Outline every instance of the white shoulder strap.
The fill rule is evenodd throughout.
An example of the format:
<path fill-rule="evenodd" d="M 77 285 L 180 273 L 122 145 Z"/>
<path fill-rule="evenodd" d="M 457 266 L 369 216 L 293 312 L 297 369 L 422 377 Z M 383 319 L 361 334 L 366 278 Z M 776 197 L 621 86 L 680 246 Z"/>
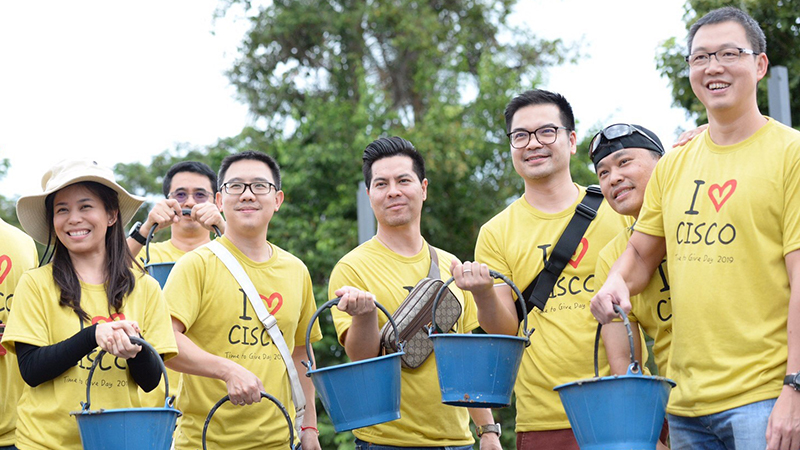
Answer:
<path fill-rule="evenodd" d="M 292 357 L 282 333 L 277 325 L 277 321 L 269 312 L 261 301 L 257 291 L 251 280 L 233 254 L 215 239 L 206 245 L 225 265 L 243 289 L 250 303 L 259 319 L 265 327 L 273 342 L 279 350 L 286 366 L 290 381 L 293 400 L 296 412 L 295 425 L 299 437 L 305 411 L 306 401 Z"/>

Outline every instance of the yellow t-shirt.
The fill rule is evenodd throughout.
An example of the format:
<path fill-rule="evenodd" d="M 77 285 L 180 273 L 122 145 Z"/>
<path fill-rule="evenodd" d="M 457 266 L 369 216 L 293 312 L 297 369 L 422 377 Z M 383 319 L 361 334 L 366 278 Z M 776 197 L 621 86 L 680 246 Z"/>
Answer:
<path fill-rule="evenodd" d="M 784 256 L 800 247 L 800 133 L 769 118 L 768 123 L 743 142 L 728 146 L 715 145 L 706 131 L 683 147 L 669 153 L 659 162 L 647 187 L 643 209 L 635 229 L 650 235 L 666 237 L 673 305 L 673 340 L 668 373 L 678 384 L 671 394 L 669 412 L 681 416 L 707 415 L 778 396 L 781 390 L 787 362 L 787 319 L 790 290 Z"/>
<path fill-rule="evenodd" d="M 355 436 L 365 441 L 380 445 L 418 447 L 463 446 L 472 444 L 474 440 L 469 429 L 469 417 L 467 409 L 454 407 L 442 404 L 435 357 L 431 355 L 422 365 L 414 369 L 401 368 L 401 419 L 352 431 Z M 344 256 L 333 269 L 329 284 L 329 298 L 335 298 L 334 292 L 342 286 L 348 285 L 373 293 L 380 304 L 392 314 L 398 308 L 414 286 L 429 273 L 431 260 L 427 242 L 418 254 L 411 257 L 400 256 L 383 246 L 376 238 L 372 238 Z M 451 284 L 451 290 L 463 305 L 462 314 L 457 324 L 457 330 L 463 333 L 477 328 L 477 312 L 471 293 L 462 291 Z M 337 333 L 340 337 L 351 325 L 352 317 L 334 307 L 332 312 Z M 445 281 L 451 277 L 450 263 L 456 257 L 437 248 L 441 278 Z M 379 326 L 383 325 L 389 320 L 378 310 Z"/>
<path fill-rule="evenodd" d="M 171 240 L 161 241 L 163 242 L 150 243 L 149 254 L 150 258 L 149 263 L 156 263 L 173 262 L 177 260 L 186 253 L 173 245 Z M 136 259 L 143 265 L 147 258 L 146 248 L 143 246 L 137 255 Z"/>
<path fill-rule="evenodd" d="M 61 375 L 34 388 L 25 385 L 18 407 L 17 446 L 21 449 L 41 450 L 54 448 L 78 450 L 82 449 L 76 419 L 68 413 L 80 410 L 86 395 L 85 385 L 89 370 L 98 352 L 99 346 Z M 42 347 L 55 344 L 71 337 L 90 324 L 83 322 L 72 309 L 59 305 L 60 291 L 53 279 L 53 265 L 49 265 L 26 272 L 21 278 L 17 287 L 3 343 L 10 352 L 15 353 L 15 344 L 19 342 Z M 138 322 L 143 337 L 168 359 L 178 353 L 167 309 L 160 287 L 154 279 L 138 271 L 134 291 L 125 297 L 121 311 L 110 313 L 104 286 L 81 283 L 81 306 L 92 319 L 91 324 L 120 320 L 133 320 Z M 92 410 L 140 407 L 138 388 L 128 370 L 126 361 L 106 354 L 92 378 L 91 404 Z"/>
<path fill-rule="evenodd" d="M 556 282 L 544 312 L 536 308 L 528 314 L 529 326 L 536 329 L 531 338 L 531 345 L 525 350 L 515 386 L 517 414 L 516 432 L 568 429 L 570 425 L 558 394 L 552 389 L 558 385 L 594 376 L 593 352 L 597 323 L 589 309 L 590 300 L 598 286 L 593 277 L 598 253 L 618 232 L 631 223 L 631 219 L 617 214 L 603 202 L 571 259 Z M 573 205 L 561 212 L 552 214 L 545 213 L 532 207 L 522 196 L 480 228 L 474 259 L 509 277 L 523 292 L 543 268 L 545 253 L 549 256 L 585 194 L 585 188 L 580 187 L 581 194 Z M 606 362 L 600 371 L 601 376 L 610 374 L 604 349 L 600 346 L 599 361 Z"/>
<path fill-rule="evenodd" d="M 186 253 L 173 245 L 171 240 L 154 243 L 151 242 L 149 250 L 150 256 L 149 264 L 175 262 Z M 148 407 L 163 407 L 165 400 L 165 392 L 163 384 L 147 393 L 140 389 L 140 394 L 142 405 Z M 176 397 L 173 407 L 180 409 L 179 403 L 182 381 L 181 383 L 182 373 L 167 369 L 170 388 L 169 394 Z M 143 266 L 147 259 L 146 254 L 146 248 L 142 247 L 136 258 Z"/>
<path fill-rule="evenodd" d="M 641 327 L 654 341 L 653 349 L 656 365 L 661 376 L 667 376 L 667 364 L 672 336 L 672 309 L 670 295 L 670 290 L 666 259 L 664 259 L 643 292 L 630 298 L 632 308 L 628 316 L 631 322 L 637 322 Z M 632 228 L 627 228 L 621 232 L 600 251 L 595 273 L 595 286 L 602 286 L 607 279 L 610 268 L 623 253 L 632 234 Z"/>
<path fill-rule="evenodd" d="M 205 351 L 235 362 L 260 377 L 266 391 L 281 401 L 294 420 L 294 410 L 287 371 L 281 356 L 240 287 L 225 265 L 207 247 L 201 247 L 180 258 L 170 275 L 164 290 L 173 317 L 185 325 L 185 335 Z M 253 262 L 224 237 L 218 239 L 237 259 L 258 290 L 262 300 L 276 320 L 290 351 L 305 344 L 308 324 L 316 309 L 310 276 L 306 266 L 297 258 L 272 244 L 273 255 L 267 262 Z M 216 412 L 209 427 L 207 439 L 209 448 L 240 449 L 284 449 L 289 438 L 289 431 L 283 415 L 272 402 L 266 400 L 242 409 L 228 404 Z M 204 421 L 211 407 L 227 393 L 226 384 L 220 380 L 184 374 L 181 404 L 184 415 L 177 433 L 176 449 L 200 449 Z M 315 323 L 310 338 L 313 343 L 321 339 L 319 324 Z M 314 399 L 307 399 L 307 408 L 313 408 Z M 304 376 L 304 370 L 298 370 L 299 376 Z"/>
<path fill-rule="evenodd" d="M 7 322 L 11 303 L 17 283 L 24 271 L 35 268 L 37 264 L 38 254 L 33 240 L 20 230 L 0 219 L 0 276 L 0 325 Z M 16 410 L 18 401 L 22 393 L 24 383 L 20 375 L 16 357 L 0 346 L 0 447 L 13 445 L 15 441 L 16 417 Z"/>

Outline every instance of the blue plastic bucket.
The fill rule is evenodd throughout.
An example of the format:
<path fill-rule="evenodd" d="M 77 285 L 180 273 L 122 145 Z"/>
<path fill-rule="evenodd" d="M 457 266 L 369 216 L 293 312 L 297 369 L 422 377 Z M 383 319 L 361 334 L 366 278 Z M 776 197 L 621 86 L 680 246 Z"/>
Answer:
<path fill-rule="evenodd" d="M 166 262 L 164 263 L 156 263 L 146 264 L 145 267 L 148 273 L 158 281 L 162 289 L 163 289 L 171 270 L 175 264 L 174 262 Z"/>
<path fill-rule="evenodd" d="M 288 424 L 290 438 L 288 442 L 289 449 L 293 449 L 294 435 L 294 428 L 289 413 L 282 403 L 276 398 L 265 392 L 261 392 L 261 397 L 269 399 L 271 401 L 279 408 Z M 206 439 L 208 427 L 212 417 L 219 407 L 230 399 L 228 395 L 219 400 L 210 410 L 204 423 L 202 434 L 202 446 L 203 450 L 207 450 L 207 444 Z"/>
<path fill-rule="evenodd" d="M 631 350 L 631 362 L 626 375 L 598 377 L 597 351 L 600 334 L 600 325 L 598 325 L 595 346 L 595 378 L 559 385 L 554 388 L 559 394 L 578 444 L 582 450 L 655 450 L 663 425 L 667 403 L 671 389 L 676 385 L 674 381 L 662 377 L 646 376 L 642 374 L 639 362 L 635 360 L 632 335 L 627 317 L 616 304 L 615 309 L 620 313 L 627 328 Z"/>
<path fill-rule="evenodd" d="M 447 286 L 455 280 L 451 277 L 440 289 L 434 301 L 431 326 L 428 337 L 432 338 L 442 399 L 442 403 L 454 406 L 488 408 L 504 407 L 510 405 L 511 397 L 524 350 L 530 343 L 529 337 L 534 330 L 527 331 L 527 312 L 523 301 L 521 302 L 524 314 L 523 337 L 491 334 L 442 334 L 436 319 L 436 312 L 439 301 Z M 498 272 L 490 270 L 490 275 L 495 278 L 502 278 L 514 291 L 521 300 L 522 295 L 512 281 Z"/>
<path fill-rule="evenodd" d="M 395 335 L 400 351 L 392 354 L 315 370 L 310 362 L 303 362 L 308 369 L 307 374 L 311 378 L 322 403 L 332 422 L 336 432 L 341 432 L 392 421 L 400 418 L 401 368 L 401 357 L 404 353 L 400 344 L 396 325 L 387 310 L 376 302 L 376 306 L 387 315 L 395 330 Z M 310 336 L 312 326 L 321 312 L 337 304 L 340 298 L 329 301 L 320 307 L 313 316 L 308 326 L 306 337 L 306 348 L 309 361 L 313 360 L 311 353 Z"/>
<path fill-rule="evenodd" d="M 142 449 L 169 450 L 177 418 L 182 414 L 171 406 L 173 399 L 169 397 L 169 387 L 166 371 L 163 362 L 155 349 L 147 342 L 137 337 L 130 336 L 131 342 L 142 346 L 156 355 L 163 375 L 165 387 L 165 408 L 131 408 L 90 411 L 90 390 L 93 373 L 106 352 L 101 350 L 98 354 L 89 372 L 86 383 L 86 402 L 82 402 L 82 411 L 69 413 L 76 417 L 84 450 L 137 450 Z"/>

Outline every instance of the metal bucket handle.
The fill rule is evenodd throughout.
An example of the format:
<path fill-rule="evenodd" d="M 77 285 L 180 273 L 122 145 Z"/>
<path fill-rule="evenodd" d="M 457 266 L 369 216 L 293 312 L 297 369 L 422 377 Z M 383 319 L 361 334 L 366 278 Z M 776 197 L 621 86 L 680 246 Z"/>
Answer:
<path fill-rule="evenodd" d="M 615 304 L 613 306 L 615 311 L 621 318 L 626 328 L 629 342 L 630 352 L 630 360 L 631 362 L 628 368 L 627 375 L 635 374 L 642 375 L 641 365 L 635 358 L 635 350 L 631 326 L 627 316 L 619 305 Z M 598 323 L 595 340 L 594 353 L 594 367 L 595 377 L 599 377 L 598 361 L 599 341 L 601 337 L 601 332 L 602 324 Z"/>
<path fill-rule="evenodd" d="M 142 346 L 156 356 L 158 364 L 163 376 L 165 387 L 165 407 L 172 407 L 175 398 L 169 396 L 169 385 L 167 372 L 163 361 L 155 348 L 143 339 L 136 336 L 129 336 L 131 343 Z M 81 402 L 82 407 L 82 411 L 88 411 L 90 407 L 90 394 L 91 382 L 95 369 L 100 363 L 103 357 L 107 353 L 105 350 L 101 350 L 95 359 L 89 371 L 86 384 L 86 402 Z"/>
<path fill-rule="evenodd" d="M 145 249 L 146 259 L 144 263 L 146 267 L 149 264 L 150 260 L 149 247 L 150 243 L 154 236 L 156 229 L 158 226 L 157 222 L 150 229 L 146 238 Z"/>
<path fill-rule="evenodd" d="M 308 371 L 312 370 L 314 365 L 311 361 L 313 360 L 311 353 L 310 335 L 313 325 L 317 319 L 321 312 L 338 304 L 342 297 L 337 297 L 337 298 L 330 300 L 321 306 L 313 315 L 309 323 L 306 334 L 306 350 L 308 358 L 308 361 L 302 361 L 302 364 L 306 367 Z M 374 301 L 375 305 L 386 315 L 394 330 L 395 338 L 397 344 L 398 352 L 403 352 L 403 343 L 400 342 L 399 335 L 396 324 L 388 310 L 376 301 Z M 305 376 L 311 376 L 307 372 Z"/>
<path fill-rule="evenodd" d="M 212 225 L 212 226 L 217 238 L 221 237 L 222 235 L 221 231 L 220 230 L 216 225 Z M 191 215 L 191 209 L 189 208 L 182 208 L 181 211 L 182 215 L 186 216 L 187 215 Z"/>
<path fill-rule="evenodd" d="M 146 259 L 144 264 L 148 265 L 150 261 L 149 247 L 150 243 L 154 236 L 156 230 L 158 226 L 158 223 L 155 223 L 150 229 L 146 238 L 145 249 Z M 217 237 L 221 237 L 222 234 L 219 228 L 215 225 L 212 226 Z M 191 215 L 191 209 L 185 208 L 181 210 L 183 215 Z"/>
<path fill-rule="evenodd" d="M 287 410 L 284 406 L 278 399 L 263 391 L 260 393 L 262 398 L 266 398 L 273 402 L 280 410 L 287 422 L 290 434 L 289 444 L 289 448 L 293 449 L 292 445 L 294 441 L 294 428 L 289 414 Z M 206 440 L 207 430 L 212 417 L 216 411 L 221 405 L 230 400 L 229 395 L 226 395 L 218 401 L 211 409 L 208 414 L 203 427 L 202 436 L 202 446 L 203 450 L 207 450 L 207 444 Z"/>
<path fill-rule="evenodd" d="M 517 296 L 522 306 L 523 314 L 523 334 L 527 339 L 526 346 L 530 345 L 529 337 L 536 330 L 532 328 L 533 329 L 528 330 L 528 315 L 523 295 L 515 284 L 506 276 L 496 271 L 489 269 L 489 275 L 493 278 L 498 279 L 502 279 L 505 283 L 509 285 Z M 439 301 L 447 287 L 454 281 L 454 277 L 450 277 L 438 291 L 433 303 L 432 314 L 432 322 L 429 328 L 429 335 L 443 332 L 439 327 L 436 321 L 436 313 Z"/>

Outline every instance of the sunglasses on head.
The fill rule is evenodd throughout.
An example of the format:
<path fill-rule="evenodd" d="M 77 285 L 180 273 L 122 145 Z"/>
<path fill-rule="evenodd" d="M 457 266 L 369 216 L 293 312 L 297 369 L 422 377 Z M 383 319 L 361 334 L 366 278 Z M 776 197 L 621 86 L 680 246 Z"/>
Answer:
<path fill-rule="evenodd" d="M 660 152 L 663 156 L 664 152 L 664 148 L 646 133 L 635 126 L 630 124 L 623 124 L 621 123 L 608 126 L 599 132 L 593 137 L 589 147 L 589 153 L 590 159 L 594 159 L 594 155 L 600 144 L 602 135 L 608 141 L 638 133 L 650 141 Z"/>

